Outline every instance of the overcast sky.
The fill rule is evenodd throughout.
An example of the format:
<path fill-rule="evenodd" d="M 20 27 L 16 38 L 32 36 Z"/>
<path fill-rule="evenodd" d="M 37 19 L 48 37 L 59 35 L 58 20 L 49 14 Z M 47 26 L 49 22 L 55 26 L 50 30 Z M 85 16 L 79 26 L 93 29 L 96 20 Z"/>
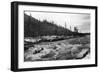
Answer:
<path fill-rule="evenodd" d="M 71 13 L 57 13 L 43 12 L 36 12 L 32 11 L 34 12 L 26 11 L 28 12 L 24 12 L 28 15 L 32 14 L 31 15 L 31 16 L 42 21 L 45 19 L 47 19 L 45 20 L 52 22 L 50 21 L 54 21 L 55 24 L 56 22 L 56 24 L 64 27 L 65 26 L 65 22 L 66 24 L 68 29 L 69 29 L 71 25 L 71 30 L 73 31 L 74 26 L 77 26 L 79 30 L 79 32 L 84 32 L 82 33 L 86 32 L 90 32 L 90 14 L 85 14 Z"/>

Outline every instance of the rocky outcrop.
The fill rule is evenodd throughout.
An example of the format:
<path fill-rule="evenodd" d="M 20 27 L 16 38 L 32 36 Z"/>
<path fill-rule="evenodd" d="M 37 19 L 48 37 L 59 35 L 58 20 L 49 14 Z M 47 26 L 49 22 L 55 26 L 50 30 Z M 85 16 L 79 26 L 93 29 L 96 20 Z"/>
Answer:
<path fill-rule="evenodd" d="M 83 58 L 89 53 L 90 49 L 87 44 L 87 46 L 85 45 L 77 45 L 79 44 L 75 45 L 77 44 L 73 45 L 67 44 L 67 45 L 63 43 L 56 43 L 58 44 L 50 45 L 35 45 L 35 47 L 31 47 L 26 51 L 25 52 L 25 56 L 24 54 L 25 58 L 25 61 L 31 61 L 29 60 L 33 61 L 37 61 L 40 60 L 38 61 L 49 60 L 63 60 L 78 59 L 82 59 Z"/>

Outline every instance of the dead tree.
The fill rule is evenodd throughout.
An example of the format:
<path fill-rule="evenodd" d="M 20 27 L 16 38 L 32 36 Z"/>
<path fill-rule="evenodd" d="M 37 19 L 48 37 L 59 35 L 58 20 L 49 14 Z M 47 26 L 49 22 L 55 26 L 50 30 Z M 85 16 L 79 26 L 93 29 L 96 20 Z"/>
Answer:
<path fill-rule="evenodd" d="M 71 30 L 71 25 L 70 27 L 70 32 Z"/>
<path fill-rule="evenodd" d="M 67 28 L 66 21 L 65 23 L 65 28 Z"/>

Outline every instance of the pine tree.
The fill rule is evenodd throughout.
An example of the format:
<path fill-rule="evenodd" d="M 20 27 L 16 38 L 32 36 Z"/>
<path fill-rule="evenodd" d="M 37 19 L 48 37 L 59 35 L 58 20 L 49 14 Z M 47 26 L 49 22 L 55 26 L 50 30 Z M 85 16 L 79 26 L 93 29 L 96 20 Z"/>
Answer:
<path fill-rule="evenodd" d="M 74 32 L 78 33 L 78 28 L 76 27 L 74 27 Z"/>
<path fill-rule="evenodd" d="M 30 15 L 28 19 L 28 27 L 27 25 L 28 31 L 28 36 L 31 36 L 30 26 L 31 24 L 31 12 Z"/>

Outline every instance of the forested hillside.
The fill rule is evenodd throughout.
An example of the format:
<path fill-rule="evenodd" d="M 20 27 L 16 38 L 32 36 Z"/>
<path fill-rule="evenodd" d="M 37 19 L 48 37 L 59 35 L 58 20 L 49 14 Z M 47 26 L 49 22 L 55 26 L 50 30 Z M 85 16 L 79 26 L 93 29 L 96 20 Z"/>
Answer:
<path fill-rule="evenodd" d="M 53 22 L 48 22 L 46 19 L 42 21 L 39 20 L 31 16 L 24 14 L 24 36 L 27 37 L 31 36 L 32 37 L 42 36 L 46 35 L 44 36 L 51 35 L 61 35 L 59 36 L 64 35 L 68 36 L 66 35 L 72 35 L 72 31 L 70 31 L 70 30 L 63 27 L 59 26 L 52 21 Z"/>

